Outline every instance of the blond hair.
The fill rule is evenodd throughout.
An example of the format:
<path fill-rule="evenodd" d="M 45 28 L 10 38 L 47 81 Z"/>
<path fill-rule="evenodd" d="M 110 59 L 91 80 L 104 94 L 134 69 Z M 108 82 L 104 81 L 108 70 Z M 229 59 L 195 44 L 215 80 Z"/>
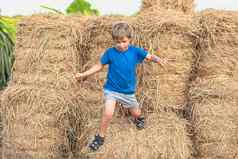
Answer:
<path fill-rule="evenodd" d="M 125 22 L 121 21 L 119 22 L 117 22 L 113 24 L 112 29 L 112 38 L 115 39 L 121 38 L 123 37 L 132 38 L 132 30 L 129 24 Z"/>

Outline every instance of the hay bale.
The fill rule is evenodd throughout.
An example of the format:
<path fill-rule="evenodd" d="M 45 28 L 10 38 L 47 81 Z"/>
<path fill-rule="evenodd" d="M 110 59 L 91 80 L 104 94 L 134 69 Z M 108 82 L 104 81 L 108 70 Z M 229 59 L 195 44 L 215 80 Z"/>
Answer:
<path fill-rule="evenodd" d="M 238 77 L 238 60 L 236 44 L 238 39 L 238 33 L 237 12 L 225 12 L 210 10 L 202 12 L 197 19 L 201 27 L 201 31 L 200 33 L 201 39 L 199 43 L 200 48 L 198 54 L 196 69 L 197 74 L 191 85 L 190 94 L 190 99 L 193 106 L 192 122 L 194 123 L 195 139 L 196 146 L 198 150 L 200 158 L 236 158 L 238 151 L 237 147 L 238 133 L 237 107 L 238 101 L 237 95 Z"/>
<path fill-rule="evenodd" d="M 237 115 L 238 115 L 237 110 L 238 108 L 236 107 L 237 103 L 234 103 L 234 101 L 224 99 L 220 99 L 212 98 L 210 96 L 210 98 L 196 101 L 196 103 L 194 103 L 193 111 L 194 115 L 193 117 L 195 132 L 197 134 L 196 139 L 198 143 L 203 143 L 219 141 L 233 142 L 237 140 L 238 139 L 237 130 L 237 126 L 238 122 Z"/>
<path fill-rule="evenodd" d="M 14 68 L 16 72 L 21 72 L 25 71 L 24 73 L 28 72 L 32 73 L 41 71 L 45 74 L 51 72 L 63 72 L 76 71 L 75 66 L 78 60 L 80 64 L 76 67 L 79 67 L 82 62 L 82 57 L 76 56 L 80 54 L 77 49 L 77 43 L 81 43 L 81 36 L 86 18 L 80 17 L 74 17 L 58 16 L 42 15 L 40 16 L 33 16 L 23 19 L 19 26 L 17 34 L 16 51 L 17 49 L 16 58 L 16 62 Z"/>
<path fill-rule="evenodd" d="M 62 90 L 69 90 L 75 88 L 77 88 L 79 85 L 77 81 L 73 78 L 73 74 L 72 73 L 60 72 L 53 72 L 51 69 L 52 73 L 48 73 L 44 75 L 41 74 L 43 73 L 31 73 L 33 74 L 27 73 L 19 73 L 15 72 L 12 80 L 11 83 L 13 83 L 21 85 L 29 85 L 33 86 L 42 87 L 48 86 L 48 88 L 50 88 Z"/>
<path fill-rule="evenodd" d="M 158 114 L 150 114 L 146 120 L 146 129 L 138 131 L 133 124 L 129 123 L 126 119 L 118 118 L 112 122 L 108 131 L 108 136 L 106 137 L 106 141 L 103 147 L 98 152 L 92 153 L 87 153 L 86 147 L 84 150 L 86 156 L 92 158 L 97 159 L 112 158 L 119 159 L 123 158 L 132 159 L 137 158 L 150 159 L 159 158 L 164 159 L 168 158 L 173 159 L 187 159 L 192 157 L 192 144 L 188 134 L 186 130 L 187 121 L 178 118 L 176 114 L 170 113 L 161 112 Z"/>
<path fill-rule="evenodd" d="M 70 155 L 72 140 L 69 136 L 73 127 L 77 130 L 77 135 L 81 137 L 86 135 L 88 130 L 86 125 L 89 118 L 89 108 L 83 106 L 84 103 L 79 100 L 77 96 L 69 92 L 65 92 L 58 90 L 43 87 L 16 85 L 8 88 L 4 93 L 1 100 L 2 108 L 2 112 L 4 112 L 5 125 L 4 130 L 4 140 L 3 144 L 4 152 L 4 157 L 9 156 L 9 152 L 12 156 L 25 155 L 37 157 L 57 158 Z M 85 142 L 85 139 L 81 139 L 80 142 Z"/>
<path fill-rule="evenodd" d="M 150 11 L 154 12 L 166 10 L 173 10 L 179 12 L 189 13 L 193 11 L 194 9 L 194 0 L 143 0 L 142 3 L 141 9 L 139 13 L 139 14 L 143 14 Z"/>
<path fill-rule="evenodd" d="M 212 90 L 211 87 L 204 87 L 200 88 L 198 84 L 198 86 L 191 90 L 191 101 L 193 105 L 192 108 L 192 121 L 194 129 L 195 139 L 195 145 L 198 151 L 199 158 L 233 158 L 237 155 L 238 151 L 235 147 L 237 147 L 238 133 L 238 123 L 237 114 L 238 110 L 237 105 L 238 104 L 237 97 L 237 92 L 235 93 L 232 91 L 226 91 L 226 89 L 223 89 L 223 92 L 216 89 Z"/>
<path fill-rule="evenodd" d="M 58 144 L 64 144 L 64 138 L 65 128 L 64 124 L 66 119 L 65 118 L 65 114 L 67 111 L 67 107 L 71 105 L 68 100 L 69 98 L 64 97 L 62 92 L 57 91 L 52 89 L 43 88 L 18 86 L 16 85 L 5 90 L 1 100 L 2 109 L 4 113 L 5 120 L 4 135 L 4 149 L 10 145 L 16 152 L 23 151 L 33 156 L 38 156 L 44 155 L 51 158 L 55 155 L 53 151 L 54 147 Z"/>
<path fill-rule="evenodd" d="M 87 122 L 90 116 L 95 116 L 95 113 L 88 113 L 97 105 L 102 101 L 97 98 L 101 96 L 97 88 L 86 81 L 79 83 L 72 78 L 77 69 L 81 70 L 85 60 L 79 50 L 77 44 L 82 43 L 81 32 L 83 28 L 85 18 L 81 17 L 73 17 L 69 18 L 64 16 L 44 15 L 28 17 L 19 25 L 21 26 L 17 35 L 16 56 L 16 62 L 14 66 L 13 78 L 3 96 L 1 100 L 4 117 L 5 136 L 4 143 L 4 158 L 16 158 L 20 156 L 24 158 L 29 157 L 57 158 L 66 156 L 75 149 L 75 135 L 80 137 L 79 142 L 84 143 L 88 128 L 86 128 Z M 89 81 L 95 80 L 92 76 Z M 21 130 L 21 133 L 16 133 Z"/>
<path fill-rule="evenodd" d="M 236 56 L 237 49 L 237 45 L 238 23 L 237 12 L 231 12 L 227 11 L 227 12 L 212 10 L 208 10 L 198 14 L 197 20 L 201 27 L 200 32 L 201 39 L 200 44 L 202 49 L 200 55 L 200 62 L 198 68 L 201 76 L 205 75 L 203 76 L 212 75 L 210 76 L 221 74 L 236 78 L 237 70 L 237 54 Z"/>
<path fill-rule="evenodd" d="M 14 64 L 14 68 L 13 68 L 15 72 L 28 73 L 37 73 L 46 74 L 66 72 L 71 72 L 76 70 L 73 66 L 77 65 L 76 64 L 76 60 L 75 57 L 78 57 L 74 54 L 77 52 L 73 52 L 76 50 L 69 50 L 73 48 L 69 46 L 69 49 L 48 49 L 42 48 L 42 50 L 40 46 L 38 47 L 27 49 L 21 48 L 17 48 L 18 51 L 16 55 L 16 61 Z"/>
<path fill-rule="evenodd" d="M 237 146 L 236 144 L 232 145 L 234 144 L 224 142 L 220 143 L 221 142 L 216 142 L 212 143 L 206 144 L 201 144 L 199 147 L 202 151 L 200 155 L 201 157 L 199 158 L 204 159 L 222 158 L 233 159 L 237 157 L 237 150 L 238 152 Z"/>
<path fill-rule="evenodd" d="M 136 41 L 140 46 L 149 48 L 150 52 L 168 60 L 168 65 L 166 65 L 164 70 L 156 64 L 146 65 L 144 68 L 144 72 L 146 72 L 144 76 L 144 80 L 147 90 L 142 91 L 151 96 L 156 97 L 157 102 L 163 110 L 164 107 L 179 110 L 183 109 L 186 105 L 186 94 L 188 87 L 188 81 L 190 77 L 190 73 L 192 70 L 192 65 L 194 62 L 194 54 L 195 56 L 194 43 L 197 39 L 196 32 L 196 26 L 193 25 L 193 17 L 182 14 L 178 14 L 173 11 L 169 11 L 165 12 L 161 12 L 159 15 L 151 12 L 142 16 L 139 16 L 137 20 L 135 25 L 136 35 Z M 156 52 L 157 48 L 160 48 L 160 53 Z"/>
<path fill-rule="evenodd" d="M 79 16 L 67 16 L 56 14 L 38 14 L 27 17 L 24 17 L 18 24 L 18 30 L 17 34 L 16 47 L 31 48 L 37 47 L 42 43 L 46 43 L 44 42 L 49 41 L 48 44 L 44 44 L 46 48 L 66 48 L 72 44 L 67 41 L 69 40 L 71 36 L 75 35 L 76 36 L 80 36 L 85 25 L 84 25 L 88 18 L 87 17 Z M 77 35 L 75 32 L 77 29 Z"/>

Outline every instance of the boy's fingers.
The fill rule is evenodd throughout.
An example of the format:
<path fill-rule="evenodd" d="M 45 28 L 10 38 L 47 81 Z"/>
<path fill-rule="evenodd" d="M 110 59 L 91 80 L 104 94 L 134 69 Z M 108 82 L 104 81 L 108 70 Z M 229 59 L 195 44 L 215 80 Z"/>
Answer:
<path fill-rule="evenodd" d="M 78 73 L 74 75 L 74 79 L 75 79 L 80 82 L 81 81 L 82 81 L 86 80 L 87 77 L 83 77 L 81 73 Z"/>
<path fill-rule="evenodd" d="M 77 81 L 78 80 L 80 79 L 80 74 L 75 74 L 74 77 Z"/>

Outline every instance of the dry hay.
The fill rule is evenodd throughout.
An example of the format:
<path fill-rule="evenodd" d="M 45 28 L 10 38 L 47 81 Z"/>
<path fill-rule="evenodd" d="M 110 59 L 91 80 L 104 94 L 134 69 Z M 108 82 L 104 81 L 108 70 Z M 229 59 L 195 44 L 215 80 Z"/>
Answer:
<path fill-rule="evenodd" d="M 2 97 L 2 101 L 4 116 L 6 120 L 5 122 L 4 133 L 4 148 L 11 146 L 15 149 L 17 149 L 13 151 L 18 151 L 22 150 L 25 151 L 33 156 L 44 155 L 48 157 L 52 157 L 52 155 L 49 151 L 55 143 L 62 142 L 56 140 L 64 140 L 64 129 L 61 130 L 62 127 L 65 119 L 64 114 L 67 113 L 61 110 L 68 106 L 67 99 L 60 93 L 54 90 L 50 90 L 46 88 L 29 88 L 21 86 L 12 86 L 7 89 L 4 93 Z M 37 154 L 38 152 L 43 154 Z"/>
<path fill-rule="evenodd" d="M 85 148 L 83 152 L 86 152 L 86 156 L 93 159 L 106 159 L 110 158 L 119 159 L 125 158 L 130 159 L 154 159 L 158 158 L 165 159 L 187 159 L 192 158 L 192 144 L 188 136 L 190 135 L 186 132 L 187 121 L 179 119 L 176 114 L 172 113 L 163 113 L 155 114 L 155 113 L 149 115 L 146 119 L 146 129 L 142 130 L 136 130 L 135 126 L 124 118 L 115 118 L 115 119 L 110 126 L 108 131 L 108 135 L 106 138 L 104 146 L 100 150 L 96 152 L 92 152 L 88 153 L 88 150 Z"/>
<path fill-rule="evenodd" d="M 238 151 L 237 146 L 238 134 L 237 136 L 238 128 L 238 123 L 237 114 L 238 110 L 237 106 L 238 102 L 234 103 L 234 101 L 227 100 L 223 99 L 206 99 L 206 96 L 203 101 L 197 100 L 199 101 L 194 101 L 193 110 L 193 118 L 192 120 L 194 124 L 195 143 L 199 152 L 199 157 L 224 158 L 232 158 L 237 155 Z"/>
<path fill-rule="evenodd" d="M 49 145 L 45 141 L 44 151 L 37 147 L 34 153 L 41 153 L 46 155 L 55 154 L 50 148 L 53 143 L 58 146 L 62 141 L 66 146 L 60 151 L 67 151 L 80 152 L 86 141 L 89 126 L 86 121 L 90 120 L 94 121 L 98 119 L 102 105 L 100 98 L 102 94 L 100 93 L 105 76 L 105 71 L 98 74 L 78 83 L 71 79 L 72 75 L 76 70 L 83 71 L 92 65 L 99 57 L 104 50 L 112 45 L 111 32 L 111 27 L 114 22 L 120 20 L 129 22 L 135 30 L 135 32 L 141 34 L 142 38 L 135 37 L 134 43 L 142 47 L 157 46 L 158 42 L 167 42 L 161 47 L 173 52 L 181 48 L 181 52 L 177 51 L 172 55 L 161 54 L 165 57 L 175 56 L 177 61 L 176 66 L 169 68 L 169 72 L 173 72 L 174 77 L 179 76 L 177 82 L 181 77 L 182 81 L 187 80 L 187 76 L 185 74 L 190 72 L 190 66 L 192 62 L 192 40 L 194 36 L 192 32 L 188 31 L 192 28 L 190 20 L 185 20 L 185 17 L 175 17 L 173 13 L 167 13 L 162 20 L 155 24 L 159 32 L 158 37 L 148 33 L 148 28 L 143 25 L 151 20 L 143 22 L 140 28 L 139 22 L 142 22 L 142 18 L 112 17 L 101 17 L 97 18 L 93 17 L 83 21 L 83 24 L 78 24 L 73 25 L 70 20 L 69 25 L 62 25 L 67 22 L 65 17 L 54 17 L 48 16 L 30 17 L 28 21 L 23 21 L 18 36 L 25 39 L 17 43 L 17 58 L 18 63 L 15 64 L 14 77 L 8 89 L 13 91 L 8 91 L 2 101 L 7 105 L 11 105 L 11 100 L 15 88 L 23 89 L 23 92 L 31 92 L 34 97 L 33 100 L 31 95 L 22 98 L 20 93 L 14 95 L 21 99 L 17 102 L 23 108 L 29 107 L 36 111 L 32 112 L 37 114 L 39 106 L 44 105 L 51 101 L 56 110 L 52 112 L 57 116 L 49 117 L 54 121 L 58 121 L 57 118 L 63 111 L 66 119 L 61 123 L 62 127 L 56 129 L 55 133 L 61 137 L 59 141 L 51 140 Z M 154 151 L 155 154 L 164 158 L 189 158 L 191 155 L 191 142 L 186 133 L 186 122 L 179 119 L 174 115 L 168 115 L 168 117 L 161 115 L 161 119 L 151 119 L 152 125 L 146 134 L 153 131 L 152 127 L 159 127 L 154 134 L 153 138 L 157 139 L 160 129 L 164 130 L 162 137 L 158 140 L 161 152 Z M 156 67 L 149 68 L 152 64 L 145 69 L 144 65 L 138 70 L 139 78 L 139 89 L 141 89 L 138 94 L 140 101 L 144 106 L 144 111 L 154 110 L 154 105 L 158 104 L 158 87 L 167 82 L 165 81 L 159 86 L 157 77 L 153 79 L 156 84 L 149 90 L 144 90 L 151 81 L 145 82 L 147 78 L 147 74 L 152 74 L 157 71 Z M 24 126 L 21 120 L 13 120 L 20 118 L 25 113 L 29 113 L 32 111 L 20 112 L 13 118 L 7 114 L 16 114 L 16 109 L 5 109 L 6 119 L 12 121 L 7 123 L 7 127 L 13 127 L 12 131 L 7 131 L 6 135 L 11 135 L 21 128 L 14 129 L 14 125 Z M 50 132 L 49 129 L 39 129 L 32 124 L 28 126 L 29 133 L 42 130 L 42 133 Z M 32 145 L 34 137 L 30 137 L 25 144 L 25 152 L 32 154 L 32 151 L 27 145 Z M 26 141 L 13 135 L 11 142 L 17 148 L 17 141 L 20 140 Z M 171 132 L 171 137 L 177 137 L 168 142 L 167 133 L 168 128 Z M 147 38 L 157 39 L 156 43 L 145 42 Z M 29 103 L 24 104 L 24 98 L 28 101 L 40 102 L 33 105 Z M 112 131 L 118 131 L 118 127 L 112 127 L 110 134 L 116 134 Z M 166 72 L 161 71 L 158 73 L 166 79 Z M 138 147 L 143 154 L 146 149 L 142 150 L 148 145 L 143 145 L 143 147 Z M 38 136 L 35 139 L 39 142 L 47 138 L 39 138 L 42 136 Z M 32 118 L 32 122 L 39 123 L 42 120 Z M 133 146 L 132 149 L 137 149 L 138 144 L 128 143 Z M 131 129 L 130 133 L 133 135 L 138 131 Z M 168 119 L 168 122 L 174 119 L 175 122 L 166 124 Z M 173 17 L 171 21 L 165 21 L 169 17 Z M 171 40 L 175 45 L 167 45 Z M 165 127 L 157 122 L 165 122 Z M 77 25 L 83 25 L 73 30 L 72 27 L 77 27 Z M 167 100 L 161 103 L 161 105 L 166 105 Z M 167 105 L 176 105 L 174 101 Z M 46 112 L 51 109 L 44 106 Z M 113 146 L 112 144 L 107 150 L 112 150 Z M 129 136 L 122 133 L 122 138 Z M 153 89 L 154 94 L 148 92 Z M 184 60 L 189 61 L 183 65 Z M 164 143 L 169 144 L 164 148 Z M 153 98 L 157 98 L 154 104 Z M 65 104 L 71 105 L 65 108 Z M 154 141 L 149 138 L 148 142 Z M 86 115 L 79 118 L 81 114 Z M 179 31 L 172 31 L 177 28 Z M 183 82 L 182 90 L 185 87 Z M 85 110 L 79 108 L 89 108 Z M 175 83 L 173 82 L 171 78 L 171 84 Z M 84 131 L 81 129 L 87 127 Z M 178 133 L 177 136 L 172 133 Z M 111 140 L 115 142 L 116 138 Z M 176 71 L 172 70 L 177 67 Z M 120 156 L 120 152 L 116 155 Z M 147 153 L 149 159 L 150 154 Z M 79 17 L 78 21 L 82 20 Z M 180 30 L 183 33 L 179 34 Z M 186 52 L 187 47 L 190 47 Z M 42 95 L 38 97 L 35 95 Z M 46 102 L 41 103 L 42 100 Z M 57 109 L 61 110 L 59 113 Z M 184 57 L 188 55 L 188 58 Z"/>
<path fill-rule="evenodd" d="M 209 100 L 205 98 L 206 99 L 196 101 L 193 108 L 193 112 L 194 114 L 193 119 L 195 126 L 197 137 L 198 143 L 202 143 L 220 141 L 225 141 L 236 142 L 238 136 L 236 132 L 237 132 L 237 127 L 238 121 L 237 117 L 238 113 L 237 111 L 238 109 L 236 106 L 238 103 L 233 101 L 222 99 L 210 98 Z"/>
<path fill-rule="evenodd" d="M 60 72 L 62 73 L 52 72 L 51 74 L 47 74 L 43 75 L 39 73 L 29 74 L 30 73 L 23 74 L 15 72 L 12 80 L 10 83 L 13 83 L 21 85 L 30 85 L 40 87 L 48 86 L 48 88 L 52 88 L 65 90 L 69 90 L 73 88 L 75 88 L 79 86 L 78 82 L 73 78 L 73 74 L 72 73 Z"/>
<path fill-rule="evenodd" d="M 228 99 L 232 101 L 235 101 L 238 97 L 238 93 L 237 95 L 238 89 L 238 81 L 229 77 L 225 75 L 218 75 L 210 76 L 209 74 L 209 77 L 203 78 L 204 77 L 199 77 L 194 81 L 191 90 L 190 88 L 191 96 L 190 100 L 198 99 L 203 100 L 213 98 L 223 98 Z"/>
<path fill-rule="evenodd" d="M 158 14 L 151 12 L 142 16 L 139 16 L 137 21 L 135 25 L 136 37 L 136 43 L 143 47 L 147 47 L 152 54 L 156 54 L 163 58 L 167 60 L 168 62 L 164 69 L 159 66 L 155 64 L 149 65 L 145 65 L 143 75 L 144 73 L 144 85 L 147 89 L 142 91 L 142 93 L 148 93 L 148 97 L 155 97 L 161 108 L 183 109 L 186 105 L 187 84 L 189 79 L 192 68 L 192 64 L 194 63 L 194 50 L 193 46 L 197 39 L 196 32 L 196 26 L 193 25 L 193 17 L 172 11 L 168 11 L 166 12 L 161 12 Z M 160 48 L 160 53 L 156 52 L 157 48 Z"/>
<path fill-rule="evenodd" d="M 69 151 L 75 150 L 75 135 L 79 136 L 79 142 L 84 144 L 86 135 L 88 130 L 85 126 L 90 116 L 96 116 L 95 113 L 89 113 L 92 108 L 96 105 L 98 106 L 101 102 L 98 98 L 100 94 L 97 87 L 93 87 L 91 83 L 85 82 L 78 83 L 72 78 L 77 69 L 81 69 L 85 60 L 79 52 L 77 44 L 81 42 L 81 32 L 86 18 L 78 17 L 72 17 L 70 18 L 63 16 L 46 15 L 42 16 L 34 16 L 25 18 L 19 25 L 19 31 L 17 35 L 16 56 L 16 62 L 14 68 L 13 78 L 3 96 L 1 102 L 4 107 L 1 111 L 4 113 L 5 133 L 4 146 L 4 158 L 15 158 L 20 156 L 37 157 L 43 157 L 48 156 L 57 158 L 60 156 L 69 155 Z M 90 87 L 95 89 L 89 92 Z M 91 77 L 91 81 L 95 78 Z"/>
<path fill-rule="evenodd" d="M 70 93 L 44 87 L 30 87 L 32 86 L 14 85 L 16 86 L 11 86 L 5 90 L 1 100 L 2 104 L 2 110 L 4 113 L 5 124 L 4 131 L 4 146 L 3 144 L 4 152 L 4 156 L 8 155 L 9 151 L 8 149 L 15 151 L 14 153 L 23 152 L 34 157 L 40 157 L 56 158 L 62 154 L 62 149 L 67 150 L 65 156 L 70 151 L 67 134 L 71 127 L 71 123 L 69 120 L 76 120 L 76 126 L 80 125 L 80 129 L 77 129 L 79 136 L 84 136 L 87 131 L 86 125 L 89 117 L 87 108 L 83 107 L 82 102 L 74 95 Z M 77 113 L 73 112 L 77 109 Z"/>
<path fill-rule="evenodd" d="M 238 144 L 230 142 L 237 139 L 237 128 L 235 116 L 237 101 L 235 94 L 236 90 L 237 69 L 237 59 L 234 55 L 236 50 L 237 40 L 235 18 L 231 15 L 224 15 L 214 16 L 213 13 L 199 15 L 197 24 L 202 25 L 199 29 L 202 40 L 198 38 L 198 26 L 194 26 L 194 18 L 190 15 L 185 15 L 181 13 L 172 11 L 154 12 L 153 11 L 141 14 L 137 17 L 94 17 L 86 18 L 82 17 L 46 16 L 33 16 L 21 23 L 17 38 L 17 61 L 14 68 L 14 77 L 2 100 L 7 119 L 8 123 L 5 133 L 7 141 L 11 135 L 22 129 L 29 130 L 29 134 L 24 132 L 21 136 L 13 135 L 11 142 L 17 150 L 17 141 L 22 140 L 25 145 L 24 151 L 28 153 L 38 153 L 38 155 L 52 155 L 51 145 L 65 145 L 61 151 L 82 151 L 82 146 L 85 146 L 90 125 L 94 129 L 95 125 L 87 123 L 89 119 L 93 122 L 99 118 L 99 110 L 102 106 L 100 98 L 102 85 L 106 75 L 105 71 L 78 83 L 72 79 L 72 74 L 78 71 L 84 71 L 97 61 L 104 50 L 112 45 L 112 41 L 110 33 L 112 24 L 116 21 L 121 20 L 129 22 L 133 28 L 135 33 L 133 43 L 140 46 L 149 48 L 150 52 L 156 54 L 155 50 L 159 47 L 161 51 L 158 55 L 169 60 L 169 65 L 165 65 L 165 71 L 156 64 L 143 64 L 138 70 L 139 79 L 137 96 L 144 107 L 144 112 L 158 112 L 154 109 L 159 110 L 160 116 L 148 115 L 148 128 L 139 132 L 127 124 L 112 123 L 105 145 L 101 151 L 95 154 L 88 153 L 85 155 L 100 158 L 191 158 L 192 150 L 192 144 L 186 131 L 187 123 L 173 114 L 165 113 L 160 109 L 184 109 L 187 103 L 187 92 L 190 87 L 188 83 L 194 64 L 199 77 L 193 83 L 194 88 L 190 92 L 193 109 L 193 121 L 196 126 L 196 144 L 201 157 L 234 157 L 237 152 L 234 147 Z M 53 132 L 54 141 L 39 135 Z M 200 54 L 194 54 L 194 44 L 198 43 L 203 49 L 199 48 Z M 22 116 L 28 114 L 37 114 L 28 121 L 23 119 L 32 116 Z M 50 130 L 44 127 L 44 123 L 52 126 Z M 25 143 L 25 135 L 32 135 Z M 218 61 L 223 63 L 225 67 L 217 65 Z M 35 136 L 30 133 L 42 131 Z M 51 124 L 60 120 L 65 122 Z M 205 99 L 202 106 L 198 103 Z M 225 45 L 222 52 L 219 47 Z M 211 119 L 214 113 L 218 115 Z M 216 133 L 218 127 L 221 133 Z M 34 150 L 28 145 L 35 146 Z M 41 143 L 36 146 L 35 141 Z M 53 118 L 49 113 L 55 114 Z M 211 59 L 216 59 L 214 64 Z M 195 57 L 198 63 L 194 63 Z M 233 40 L 227 39 L 232 36 Z M 212 105 L 211 100 L 215 101 Z M 227 128 L 229 131 L 222 130 Z M 53 107 L 44 107 L 48 105 Z M 33 127 L 36 125 L 41 127 Z M 43 118 L 38 117 L 43 115 Z"/>
<path fill-rule="evenodd" d="M 197 20 L 201 27 L 200 35 L 203 40 L 200 45 L 203 49 L 201 53 L 199 54 L 200 58 L 198 69 L 199 76 L 214 76 L 225 75 L 232 79 L 237 80 L 238 66 L 237 62 L 238 60 L 237 51 L 238 51 L 237 47 L 238 43 L 237 44 L 238 38 L 238 17 L 237 19 L 238 12 L 228 12 L 208 10 L 209 11 L 205 11 L 198 15 Z"/>
<path fill-rule="evenodd" d="M 76 57 L 80 54 L 77 51 L 76 41 L 81 43 L 81 32 L 83 29 L 86 18 L 78 17 L 79 18 L 72 17 L 47 15 L 43 16 L 33 16 L 25 19 L 20 23 L 18 28 L 17 37 L 16 50 L 17 50 L 15 67 L 14 68 L 16 72 L 28 73 L 32 73 L 38 71 L 42 71 L 42 73 L 63 72 L 76 71 L 75 66 L 78 61 L 82 62 L 83 57 Z"/>
<path fill-rule="evenodd" d="M 69 34 L 70 35 L 75 34 L 74 29 L 78 31 L 76 36 L 80 36 L 82 34 L 85 22 L 88 18 L 87 17 L 79 16 L 67 16 L 56 14 L 50 14 L 46 15 L 38 14 L 40 15 L 35 15 L 28 17 L 23 18 L 18 24 L 17 41 L 16 43 L 17 47 L 30 48 L 39 47 L 40 43 L 44 43 L 45 41 L 49 41 L 49 43 L 44 47 L 49 48 L 66 48 L 70 45 L 71 45 L 68 41 L 70 38 Z"/>
<path fill-rule="evenodd" d="M 149 11 L 156 12 L 159 10 L 160 11 L 169 10 L 173 10 L 178 12 L 178 11 L 186 13 L 189 13 L 193 11 L 194 7 L 194 0 L 143 0 L 141 9 L 139 13 L 142 14 L 143 14 Z"/>
<path fill-rule="evenodd" d="M 73 50 L 68 50 L 73 48 L 72 47 L 68 49 L 48 49 L 42 48 L 41 50 L 40 45 L 39 47 L 32 48 L 28 49 L 20 48 L 16 49 L 20 51 L 16 54 L 16 59 L 18 59 L 14 65 L 14 71 L 16 72 L 33 74 L 31 73 L 37 73 L 46 74 L 50 73 L 50 74 L 54 73 L 69 72 L 75 71 L 75 69 L 76 68 L 72 67 L 76 65 L 76 59 L 72 59 L 76 57 L 75 53 L 73 53 Z"/>
<path fill-rule="evenodd" d="M 190 99 L 193 106 L 193 114 L 192 114 L 195 132 L 195 141 L 199 154 L 199 158 L 236 158 L 238 154 L 237 144 L 238 136 L 238 125 L 237 114 L 238 110 L 237 106 L 238 102 L 238 88 L 237 90 L 238 82 L 238 58 L 237 54 L 238 26 L 237 12 L 225 12 L 209 10 L 200 14 L 197 19 L 201 27 L 201 31 L 200 34 L 201 38 L 199 43 L 200 49 L 197 56 L 196 77 L 192 83 L 190 91 Z"/>

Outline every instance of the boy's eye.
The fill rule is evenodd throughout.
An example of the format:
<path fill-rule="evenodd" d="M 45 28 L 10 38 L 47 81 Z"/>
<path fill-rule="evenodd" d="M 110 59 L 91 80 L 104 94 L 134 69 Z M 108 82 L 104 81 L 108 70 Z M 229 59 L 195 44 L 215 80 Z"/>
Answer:
<path fill-rule="evenodd" d="M 126 41 L 117 41 L 117 43 L 126 43 Z"/>

